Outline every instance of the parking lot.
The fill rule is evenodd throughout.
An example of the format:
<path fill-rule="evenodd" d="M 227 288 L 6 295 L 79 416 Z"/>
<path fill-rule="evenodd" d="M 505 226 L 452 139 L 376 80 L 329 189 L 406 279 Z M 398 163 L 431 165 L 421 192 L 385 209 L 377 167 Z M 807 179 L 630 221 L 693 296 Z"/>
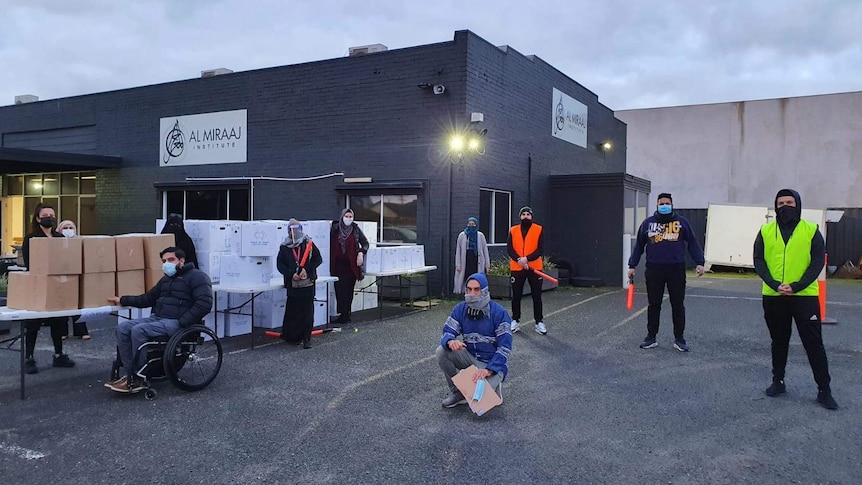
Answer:
<path fill-rule="evenodd" d="M 18 353 L 0 351 L 0 475 L 5 483 L 566 483 L 858 483 L 862 472 L 862 337 L 862 281 L 829 281 L 828 316 L 839 321 L 823 330 L 838 411 L 827 411 L 815 403 L 816 389 L 803 348 L 794 331 L 786 376 L 788 393 L 775 399 L 763 394 L 771 379 L 769 334 L 763 321 L 758 279 L 709 276 L 690 280 L 686 300 L 690 354 L 673 351 L 669 303 L 665 302 L 658 349 L 639 350 L 646 329 L 646 293 L 638 292 L 634 310 L 626 311 L 622 289 L 566 288 L 544 293 L 548 336 L 533 333 L 531 321 L 515 336 L 509 376 L 504 385 L 504 404 L 479 418 L 465 406 L 443 410 L 439 403 L 448 390 L 432 356 L 453 301 L 395 318 L 363 323 L 315 338 L 310 351 L 260 337 L 252 351 L 247 337 L 224 340 L 224 363 L 216 382 L 201 392 L 187 393 L 161 382 L 156 400 L 113 393 L 103 387 L 115 354 L 114 318 L 91 322 L 92 341 L 69 340 L 66 351 L 79 364 L 73 369 L 51 368 L 49 329 L 40 332 L 36 356 L 41 372 L 27 378 L 28 400 L 18 400 Z M 524 314 L 531 315 L 531 301 L 524 299 Z"/>

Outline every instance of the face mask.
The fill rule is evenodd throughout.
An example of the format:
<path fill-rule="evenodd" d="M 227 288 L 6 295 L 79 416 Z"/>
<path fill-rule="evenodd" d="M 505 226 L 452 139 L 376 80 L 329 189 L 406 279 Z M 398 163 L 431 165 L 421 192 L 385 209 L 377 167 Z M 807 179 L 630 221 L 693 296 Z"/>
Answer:
<path fill-rule="evenodd" d="M 672 205 L 666 204 L 661 204 L 663 205 L 659 205 L 657 210 L 659 214 L 666 215 L 670 214 L 672 211 Z"/>
<path fill-rule="evenodd" d="M 784 225 L 791 224 L 799 220 L 799 217 L 797 208 L 792 206 L 782 206 L 776 210 L 777 219 L 780 224 Z"/>
<path fill-rule="evenodd" d="M 60 232 L 62 233 L 64 237 L 70 238 L 75 236 L 75 230 L 71 229 L 64 229 Z"/>
<path fill-rule="evenodd" d="M 164 262 L 163 265 L 163 273 L 170 277 L 173 276 L 177 273 L 177 265 L 169 262 Z"/>
<path fill-rule="evenodd" d="M 351 217 L 343 217 L 342 222 L 343 220 L 344 225 L 349 226 L 353 223 L 353 218 Z"/>
<path fill-rule="evenodd" d="M 41 219 L 39 223 L 42 227 L 46 228 L 50 228 L 53 227 L 54 222 L 54 218 L 46 217 Z"/>

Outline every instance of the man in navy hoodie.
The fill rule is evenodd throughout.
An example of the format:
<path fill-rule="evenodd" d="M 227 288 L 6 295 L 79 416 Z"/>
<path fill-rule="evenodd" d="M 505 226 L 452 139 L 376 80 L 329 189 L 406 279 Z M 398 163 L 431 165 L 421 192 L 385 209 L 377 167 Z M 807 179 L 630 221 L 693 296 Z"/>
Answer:
<path fill-rule="evenodd" d="M 645 349 L 657 347 L 656 337 L 659 327 L 661 306 L 666 285 L 672 310 L 672 316 L 674 331 L 674 348 L 681 352 L 688 352 L 689 348 L 684 338 L 685 324 L 685 313 L 684 300 L 686 283 L 685 262 L 686 244 L 689 253 L 696 263 L 696 270 L 698 277 L 702 276 L 705 262 L 703 253 L 688 221 L 673 211 L 672 195 L 668 193 L 662 193 L 658 196 L 656 213 L 644 220 L 639 229 L 636 243 L 628 263 L 628 278 L 633 279 L 642 254 L 646 249 L 646 268 L 645 275 L 648 298 L 648 334 L 639 347 Z"/>

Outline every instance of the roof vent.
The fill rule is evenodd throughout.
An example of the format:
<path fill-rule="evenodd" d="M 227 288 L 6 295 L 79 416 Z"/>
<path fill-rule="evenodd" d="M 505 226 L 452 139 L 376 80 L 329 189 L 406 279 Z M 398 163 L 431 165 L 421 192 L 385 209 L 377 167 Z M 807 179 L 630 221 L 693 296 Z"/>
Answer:
<path fill-rule="evenodd" d="M 201 78 L 213 77 L 215 76 L 233 73 L 235 71 L 225 68 L 217 68 L 213 69 L 201 71 Z"/>
<path fill-rule="evenodd" d="M 352 47 L 348 48 L 348 56 L 352 57 L 381 52 L 387 51 L 388 47 L 382 44 L 371 44 L 371 45 Z"/>
<path fill-rule="evenodd" d="M 26 94 L 24 95 L 16 95 L 14 98 L 14 104 L 17 105 L 35 102 L 39 101 L 39 97 L 34 95 Z"/>

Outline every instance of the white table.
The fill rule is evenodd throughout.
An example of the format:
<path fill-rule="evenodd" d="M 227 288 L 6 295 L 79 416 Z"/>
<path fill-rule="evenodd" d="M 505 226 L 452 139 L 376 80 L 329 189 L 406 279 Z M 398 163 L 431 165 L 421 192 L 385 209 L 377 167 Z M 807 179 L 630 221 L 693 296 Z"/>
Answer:
<path fill-rule="evenodd" d="M 217 334 L 218 322 L 218 313 L 228 313 L 234 309 L 229 308 L 221 312 L 218 309 L 218 293 L 221 292 L 243 294 L 251 294 L 250 302 L 251 308 L 251 319 L 252 327 L 251 348 L 254 349 L 254 317 L 255 319 L 254 304 L 255 298 L 261 293 L 285 288 L 283 277 L 273 279 L 267 284 L 240 286 L 226 286 L 218 284 L 212 286 L 214 301 L 214 330 Z M 336 282 L 339 278 L 332 276 L 321 276 L 316 279 L 315 284 Z M 327 324 L 329 319 L 329 292 L 327 287 L 326 295 L 327 319 Z"/>
<path fill-rule="evenodd" d="M 12 328 L 14 322 L 19 322 L 20 331 L 19 335 L 0 340 L 1 350 L 16 351 L 12 346 L 16 341 L 20 341 L 20 348 L 16 350 L 20 353 L 20 398 L 25 400 L 25 326 L 27 321 L 63 317 L 76 316 L 99 315 L 126 310 L 128 307 L 116 306 L 107 306 L 98 308 L 50 311 L 35 311 L 11 309 L 3 305 L 0 309 L 0 328 Z"/>
<path fill-rule="evenodd" d="M 366 272 L 364 276 L 371 276 L 375 278 L 375 282 L 357 290 L 360 292 L 367 292 L 371 293 L 370 288 L 379 282 L 381 278 L 391 276 L 399 276 L 399 287 L 401 284 L 401 276 L 405 276 L 430 272 L 437 269 L 437 266 L 423 266 L 421 267 L 408 269 L 377 272 Z M 377 292 L 379 313 L 381 320 L 382 318 L 382 302 L 379 289 Z M 426 293 L 426 297 L 429 302 L 428 309 L 430 309 L 430 294 Z"/>

